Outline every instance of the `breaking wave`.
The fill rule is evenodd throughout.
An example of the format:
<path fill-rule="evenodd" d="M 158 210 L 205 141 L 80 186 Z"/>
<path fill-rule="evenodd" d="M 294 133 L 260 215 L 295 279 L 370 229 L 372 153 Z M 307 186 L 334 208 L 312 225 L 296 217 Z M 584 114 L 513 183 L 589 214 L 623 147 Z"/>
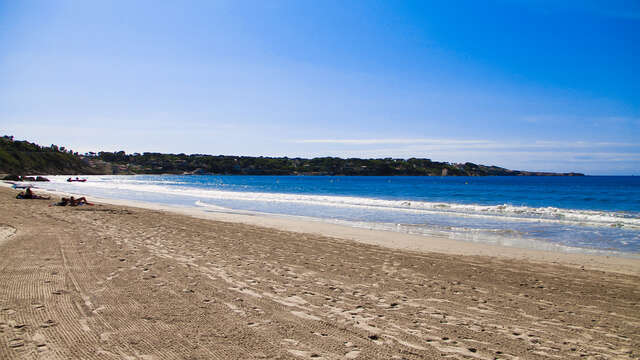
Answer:
<path fill-rule="evenodd" d="M 621 188 L 617 183 L 600 188 L 588 187 L 581 183 L 552 183 L 551 189 L 527 179 L 513 180 L 506 186 L 503 179 L 481 179 L 489 189 L 478 187 L 474 188 L 449 180 L 445 182 L 432 179 L 337 179 L 318 177 L 306 178 L 223 176 L 165 176 L 86 176 L 89 180 L 84 183 L 67 183 L 64 176 L 51 177 L 52 182 L 37 185 L 52 190 L 101 197 L 133 200 L 202 208 L 207 211 L 239 213 L 264 213 L 297 217 L 352 226 L 422 235 L 439 235 L 459 240 L 561 251 L 621 251 L 625 253 L 638 253 L 640 249 L 640 213 L 634 187 Z M 498 199 L 512 204 L 491 204 Z M 562 206 L 534 206 L 538 204 L 553 204 Z M 594 196 L 597 200 L 585 200 Z"/>
<path fill-rule="evenodd" d="M 489 218 L 511 221 L 542 222 L 588 226 L 599 226 L 632 229 L 640 229 L 640 214 L 632 212 L 567 209 L 552 207 L 535 207 L 508 205 L 496 205 L 460 204 L 454 203 L 417 201 L 413 200 L 391 200 L 352 196 L 338 196 L 280 193 L 241 191 L 229 191 L 207 188 L 194 188 L 181 181 L 154 181 L 131 179 L 117 179 L 109 178 L 102 181 L 94 181 L 81 185 L 114 190 L 142 191 L 150 193 L 192 197 L 200 199 L 221 200 L 309 205 L 346 208 L 353 208 L 400 212 L 419 214 L 434 214 L 466 217 Z"/>

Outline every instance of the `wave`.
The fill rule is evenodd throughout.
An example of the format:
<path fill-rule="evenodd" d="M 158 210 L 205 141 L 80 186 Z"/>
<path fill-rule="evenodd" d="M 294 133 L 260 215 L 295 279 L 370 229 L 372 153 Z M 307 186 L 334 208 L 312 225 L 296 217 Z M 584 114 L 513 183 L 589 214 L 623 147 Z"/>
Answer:
<path fill-rule="evenodd" d="M 224 212 L 231 212 L 240 213 L 241 211 L 228 208 L 212 204 L 208 204 L 199 200 L 194 203 L 197 206 L 206 208 L 211 211 Z"/>
<path fill-rule="evenodd" d="M 498 220 L 530 222 L 544 222 L 588 226 L 600 226 L 630 229 L 640 229 L 640 215 L 635 213 L 570 209 L 551 207 L 538 207 L 518 206 L 506 204 L 494 205 L 465 204 L 408 200 L 392 200 L 351 196 L 345 196 L 233 191 L 188 187 L 185 182 L 175 181 L 155 180 L 151 181 L 132 178 L 123 178 L 97 177 L 88 182 L 77 186 L 117 190 L 139 191 L 160 194 L 193 197 L 202 200 L 226 200 L 248 202 L 280 203 L 332 207 L 365 209 L 383 211 L 484 218 L 490 218 Z"/>
<path fill-rule="evenodd" d="M 317 222 L 322 222 L 370 230 L 389 231 L 414 235 L 443 237 L 462 241 L 504 246 L 531 249 L 569 253 L 574 253 L 609 256 L 616 256 L 639 259 L 640 257 L 637 253 L 620 251 L 615 248 L 581 247 L 540 239 L 528 237 L 524 232 L 511 229 L 480 229 L 461 226 L 447 226 L 391 223 L 385 222 L 374 222 L 327 218 L 321 218 L 309 216 L 274 214 L 276 215 Z M 228 212 L 240 214 L 264 214 L 260 212 L 237 210 L 226 208 L 196 200 L 195 205 L 216 212 Z"/>

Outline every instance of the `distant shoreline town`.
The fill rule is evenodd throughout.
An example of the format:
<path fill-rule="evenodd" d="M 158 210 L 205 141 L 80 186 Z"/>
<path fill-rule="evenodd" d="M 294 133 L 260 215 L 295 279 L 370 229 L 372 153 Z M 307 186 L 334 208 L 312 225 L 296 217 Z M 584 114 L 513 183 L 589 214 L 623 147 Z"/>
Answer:
<path fill-rule="evenodd" d="M 391 158 L 371 159 L 324 157 L 309 159 L 302 158 L 231 156 L 225 155 L 142 153 L 127 154 L 123 151 L 115 152 L 92 152 L 81 154 L 57 145 L 43 146 L 26 141 L 15 140 L 13 136 L 4 136 L 0 140 L 0 173 L 24 175 L 51 175 L 84 174 L 106 175 L 121 174 L 186 174 L 190 175 L 213 174 L 244 175 L 302 175 L 365 176 L 585 176 L 580 173 L 559 173 L 522 171 L 469 163 L 458 163 L 438 162 L 422 158 L 398 159 Z"/>

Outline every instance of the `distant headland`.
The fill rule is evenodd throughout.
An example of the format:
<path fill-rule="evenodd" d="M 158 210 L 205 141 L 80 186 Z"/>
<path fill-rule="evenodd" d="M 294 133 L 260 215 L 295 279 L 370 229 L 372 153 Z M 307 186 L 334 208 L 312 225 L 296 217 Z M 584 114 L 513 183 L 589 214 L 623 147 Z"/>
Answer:
<path fill-rule="evenodd" d="M 585 176 L 580 173 L 554 173 L 511 170 L 495 166 L 480 165 L 468 162 L 464 163 L 437 162 L 422 158 L 398 159 L 389 158 L 379 159 L 371 159 L 324 157 L 309 159 L 302 158 L 231 156 L 225 155 L 142 153 L 127 154 L 123 151 L 113 152 L 92 152 L 81 154 L 57 145 L 43 146 L 26 141 L 15 140 L 13 136 L 4 136 L 0 140 L 0 173 L 25 175 L 40 174 L 52 175 L 83 174 L 109 175 L 114 174 L 189 174 L 194 175 L 209 174 L 254 175 L 334 175 L 357 176 Z"/>

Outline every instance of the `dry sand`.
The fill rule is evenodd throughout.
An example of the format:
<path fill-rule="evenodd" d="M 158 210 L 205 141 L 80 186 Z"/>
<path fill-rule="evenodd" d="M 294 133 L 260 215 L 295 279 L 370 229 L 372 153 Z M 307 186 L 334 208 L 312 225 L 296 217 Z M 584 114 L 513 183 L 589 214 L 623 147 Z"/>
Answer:
<path fill-rule="evenodd" d="M 0 189 L 0 359 L 26 358 L 89 359 L 423 359 L 435 358 L 504 359 L 570 358 L 623 359 L 640 358 L 640 281 L 638 260 L 568 255 L 468 244 L 438 239 L 428 242 L 410 236 L 259 217 L 216 214 L 198 215 L 242 222 L 225 222 L 157 210 L 106 204 L 80 207 L 49 207 L 50 201 L 15 199 L 16 190 Z"/>

